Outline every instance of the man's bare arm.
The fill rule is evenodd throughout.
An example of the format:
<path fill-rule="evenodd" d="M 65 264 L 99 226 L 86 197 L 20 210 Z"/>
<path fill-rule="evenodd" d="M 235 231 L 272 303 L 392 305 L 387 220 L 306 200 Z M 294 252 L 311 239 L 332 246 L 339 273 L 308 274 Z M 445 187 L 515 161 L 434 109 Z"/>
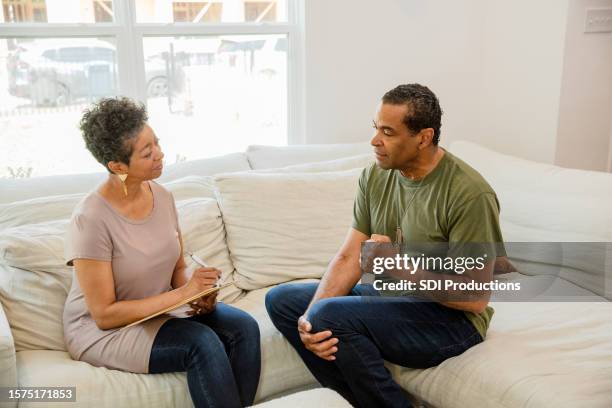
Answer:
<path fill-rule="evenodd" d="M 338 339 L 333 337 L 331 331 L 327 330 L 316 333 L 311 333 L 312 327 L 307 317 L 311 306 L 318 301 L 325 298 L 347 295 L 360 278 L 360 267 L 359 262 L 361 250 L 361 243 L 367 240 L 368 236 L 356 230 L 351 228 L 348 233 L 342 246 L 329 265 L 307 309 L 298 321 L 298 329 L 301 340 L 307 349 L 324 360 L 331 361 L 335 360 L 334 354 L 337 350 Z"/>
<path fill-rule="evenodd" d="M 307 316 L 307 313 L 311 306 L 318 301 L 325 298 L 347 295 L 359 280 L 361 275 L 359 260 L 360 260 L 361 246 L 362 242 L 366 241 L 370 237 L 355 229 L 351 228 L 348 233 L 343 244 L 330 263 L 304 315 Z"/>

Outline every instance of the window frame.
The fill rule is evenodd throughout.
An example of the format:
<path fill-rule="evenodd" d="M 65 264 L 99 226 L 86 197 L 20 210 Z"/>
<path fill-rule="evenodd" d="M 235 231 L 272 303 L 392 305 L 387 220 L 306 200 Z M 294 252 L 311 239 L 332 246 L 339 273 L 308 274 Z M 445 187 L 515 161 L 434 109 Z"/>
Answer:
<path fill-rule="evenodd" d="M 298 144 L 305 143 L 305 132 L 304 119 L 305 115 L 304 82 L 304 31 L 305 23 L 304 0 L 287 0 L 287 22 L 199 23 L 137 23 L 135 0 L 113 0 L 114 22 L 92 23 L 0 23 L 0 39 L 13 38 L 96 37 L 114 37 L 116 46 L 118 77 L 118 93 L 147 104 L 143 42 L 144 37 L 188 35 L 200 36 L 211 35 L 233 35 L 283 34 L 287 36 L 288 47 L 287 54 L 287 144 Z"/>

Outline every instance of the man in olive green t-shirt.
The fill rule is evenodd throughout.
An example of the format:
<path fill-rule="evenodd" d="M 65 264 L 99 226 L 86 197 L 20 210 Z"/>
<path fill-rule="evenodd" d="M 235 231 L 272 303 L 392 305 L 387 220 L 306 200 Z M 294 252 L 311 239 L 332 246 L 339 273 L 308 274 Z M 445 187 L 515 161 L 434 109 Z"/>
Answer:
<path fill-rule="evenodd" d="M 370 285 L 358 284 L 361 277 L 360 260 L 362 244 L 367 242 L 370 251 L 381 251 L 381 256 L 392 246 L 375 244 L 397 242 L 446 246 L 452 259 L 473 253 L 475 247 L 486 252 L 484 266 L 452 274 L 455 282 L 491 281 L 496 256 L 505 256 L 498 218 L 499 206 L 495 193 L 481 175 L 461 160 L 438 146 L 442 112 L 437 97 L 426 86 L 411 84 L 398 86 L 384 95 L 374 122 L 375 133 L 371 141 L 377 163 L 363 170 L 354 205 L 353 223 L 342 246 L 332 261 L 319 284 L 285 284 L 272 289 L 266 297 L 266 307 L 274 324 L 294 347 L 309 369 L 323 386 L 334 389 L 355 406 L 410 406 L 401 389 L 384 366 L 384 360 L 407 367 L 422 368 L 434 366 L 483 341 L 493 312 L 488 305 L 489 291 L 434 290 L 384 297 Z M 412 272 L 396 271 L 401 277 L 414 282 L 441 280 L 442 273 L 414 267 Z"/>

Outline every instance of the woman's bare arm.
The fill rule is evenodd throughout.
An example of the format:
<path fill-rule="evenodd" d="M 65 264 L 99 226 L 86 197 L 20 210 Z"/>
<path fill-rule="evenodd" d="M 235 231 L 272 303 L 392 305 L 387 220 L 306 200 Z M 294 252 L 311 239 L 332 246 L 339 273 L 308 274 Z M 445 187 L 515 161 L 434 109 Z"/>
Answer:
<path fill-rule="evenodd" d="M 97 326 L 103 330 L 121 327 L 143 318 L 158 311 L 171 306 L 185 299 L 213 286 L 217 279 L 218 273 L 215 269 L 208 270 L 202 269 L 196 270 L 190 280 L 180 287 L 161 294 L 137 300 L 117 301 L 116 296 L 111 262 L 85 259 L 74 259 L 75 271 L 89 311 Z"/>

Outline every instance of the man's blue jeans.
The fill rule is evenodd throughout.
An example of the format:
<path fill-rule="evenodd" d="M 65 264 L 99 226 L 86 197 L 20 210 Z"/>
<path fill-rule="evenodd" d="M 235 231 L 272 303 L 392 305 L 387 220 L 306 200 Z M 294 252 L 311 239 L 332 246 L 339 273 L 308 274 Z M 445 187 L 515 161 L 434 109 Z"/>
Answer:
<path fill-rule="evenodd" d="M 212 313 L 182 319 L 174 318 L 167 321 L 162 325 L 155 338 L 150 357 L 149 370 L 150 374 L 186 371 L 190 395 L 195 407 L 239 407 L 252 405 L 257 389 L 260 373 L 260 336 L 258 324 L 248 313 L 220 302 Z"/>
<path fill-rule="evenodd" d="M 317 283 L 305 284 L 285 284 L 274 288 L 266 295 L 266 307 L 273 323 L 294 347 L 316 379 L 323 385 L 338 392 L 353 405 L 359 407 L 410 407 L 409 401 L 384 365 L 384 360 L 406 367 L 425 368 L 434 366 L 449 358 L 460 354 L 472 346 L 483 341 L 481 336 L 462 311 L 451 309 L 434 302 L 429 302 L 413 297 L 383 297 L 370 285 L 356 285 L 348 296 L 323 299 L 314 304 L 309 313 L 308 318 L 312 325 L 312 333 L 329 330 L 338 341 L 335 361 L 323 360 L 305 348 L 297 331 L 297 320 L 305 311 L 317 288 Z"/>

